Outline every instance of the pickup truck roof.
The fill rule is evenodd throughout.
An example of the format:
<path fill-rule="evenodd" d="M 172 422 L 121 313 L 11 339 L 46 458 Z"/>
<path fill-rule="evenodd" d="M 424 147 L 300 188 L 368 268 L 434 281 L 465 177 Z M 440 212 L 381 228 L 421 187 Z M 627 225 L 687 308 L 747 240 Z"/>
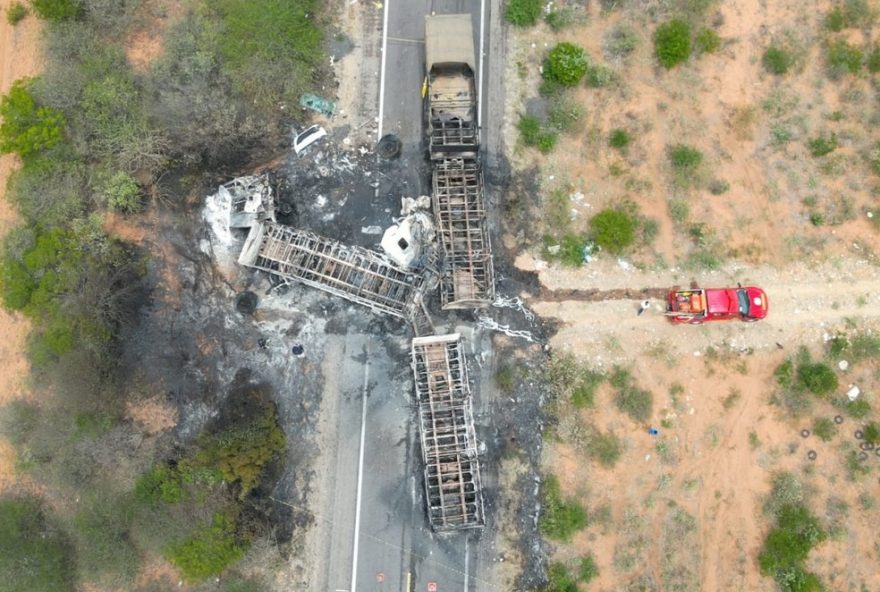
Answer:
<path fill-rule="evenodd" d="M 426 64 L 429 71 L 436 66 L 465 64 L 475 73 L 475 57 L 472 19 L 470 14 L 450 14 L 448 15 L 429 15 L 425 17 Z"/>

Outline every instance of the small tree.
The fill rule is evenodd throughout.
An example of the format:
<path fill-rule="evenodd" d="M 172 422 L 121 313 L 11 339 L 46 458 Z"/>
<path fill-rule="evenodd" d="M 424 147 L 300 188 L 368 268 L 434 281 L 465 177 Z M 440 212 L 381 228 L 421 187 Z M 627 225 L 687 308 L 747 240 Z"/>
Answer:
<path fill-rule="evenodd" d="M 654 38 L 655 52 L 658 60 L 665 68 L 669 69 L 687 60 L 691 53 L 691 38 L 690 26 L 682 20 L 675 19 L 659 26 L 655 32 Z"/>
<path fill-rule="evenodd" d="M 569 42 L 563 42 L 556 45 L 551 51 L 545 64 L 544 77 L 559 83 L 564 86 L 576 86 L 584 77 L 589 66 L 589 60 L 585 50 L 581 47 Z"/>
<path fill-rule="evenodd" d="M 797 383 L 809 391 L 819 396 L 826 396 L 835 390 L 838 386 L 838 379 L 834 372 L 828 365 L 821 363 L 803 363 L 798 366 L 797 371 Z"/>
<path fill-rule="evenodd" d="M 636 226 L 634 218 L 625 212 L 611 209 L 607 209 L 600 212 L 591 219 L 590 223 L 594 239 L 600 247 L 613 253 L 618 253 L 634 243 Z"/>
<path fill-rule="evenodd" d="M 794 63 L 794 59 L 790 52 L 776 45 L 772 45 L 765 50 L 762 59 L 762 63 L 765 69 L 772 74 L 781 75 L 785 74 L 791 67 Z"/>
<path fill-rule="evenodd" d="M 39 107 L 29 91 L 30 80 L 22 79 L 14 82 L 8 94 L 4 96 L 0 102 L 0 114 L 4 120 L 0 128 L 0 153 L 15 153 L 24 158 L 54 146 L 61 140 L 65 121 L 62 112 L 48 107 Z"/>

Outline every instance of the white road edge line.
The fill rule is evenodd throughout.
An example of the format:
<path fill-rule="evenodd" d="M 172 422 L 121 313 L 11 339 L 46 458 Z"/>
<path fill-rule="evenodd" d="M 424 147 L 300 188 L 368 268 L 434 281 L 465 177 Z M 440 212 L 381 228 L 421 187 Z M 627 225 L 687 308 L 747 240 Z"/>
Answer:
<path fill-rule="evenodd" d="M 479 65 L 477 98 L 478 102 L 477 123 L 478 129 L 482 130 L 481 122 L 482 118 L 481 114 L 484 107 L 483 102 L 483 72 L 484 50 L 485 13 L 485 0 L 481 0 L 480 21 L 479 59 Z"/>
<path fill-rule="evenodd" d="M 353 551 L 351 583 L 350 590 L 356 592 L 359 535 L 360 515 L 362 491 L 363 465 L 364 460 L 365 438 L 366 401 L 369 375 L 369 369 L 368 346 L 366 346 L 364 351 L 365 357 L 364 376 L 364 380 L 362 392 L 362 416 L 360 437 L 358 473 L 356 500 L 355 526 L 354 530 Z"/>
<path fill-rule="evenodd" d="M 385 78 L 387 46 L 388 20 L 390 0 L 385 0 L 384 5 L 382 47 L 381 51 L 382 55 L 380 77 L 379 106 L 377 136 L 377 141 L 382 137 L 383 125 L 384 100 L 385 86 Z"/>
<path fill-rule="evenodd" d="M 465 551 L 464 574 L 464 592 L 468 592 L 469 588 L 469 537 L 466 536 L 465 541 Z"/>

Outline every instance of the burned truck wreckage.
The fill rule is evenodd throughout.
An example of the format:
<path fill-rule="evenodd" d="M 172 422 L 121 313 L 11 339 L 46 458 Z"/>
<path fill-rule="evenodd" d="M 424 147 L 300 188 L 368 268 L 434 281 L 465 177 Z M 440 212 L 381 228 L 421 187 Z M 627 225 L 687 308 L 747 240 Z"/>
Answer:
<path fill-rule="evenodd" d="M 428 520 L 435 532 L 482 528 L 485 518 L 471 388 L 460 334 L 436 330 L 427 303 L 439 287 L 440 310 L 488 308 L 495 299 L 494 272 L 487 217 L 484 204 L 474 72 L 473 30 L 470 15 L 426 16 L 426 41 L 427 75 L 424 87 L 427 139 L 431 172 L 431 196 L 401 197 L 401 215 L 385 230 L 381 243 L 382 252 L 348 244 L 312 231 L 279 222 L 289 219 L 265 175 L 238 178 L 218 188 L 218 194 L 229 209 L 228 228 L 249 231 L 237 259 L 240 265 L 270 274 L 276 283 L 299 283 L 407 322 L 412 326 L 411 359 Z"/>

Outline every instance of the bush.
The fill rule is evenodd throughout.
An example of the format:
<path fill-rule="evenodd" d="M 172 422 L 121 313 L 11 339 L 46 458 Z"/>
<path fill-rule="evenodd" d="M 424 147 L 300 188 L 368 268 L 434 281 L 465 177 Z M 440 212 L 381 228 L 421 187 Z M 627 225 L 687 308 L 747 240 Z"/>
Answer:
<path fill-rule="evenodd" d="M 866 57 L 866 66 L 869 72 L 873 74 L 880 72 L 880 45 L 875 45 L 870 51 Z"/>
<path fill-rule="evenodd" d="M 3 576 L 2 590 L 36 592 L 61 592 L 74 590 L 72 574 L 72 556 L 69 546 L 58 530 L 51 525 L 43 511 L 36 501 L 29 499 L 0 498 L 0 572 Z"/>
<path fill-rule="evenodd" d="M 832 75 L 838 75 L 844 73 L 856 74 L 860 71 L 862 66 L 863 56 L 861 49 L 841 39 L 837 39 L 829 43 L 826 47 L 826 57 L 828 65 Z"/>
<path fill-rule="evenodd" d="M 824 417 L 820 418 L 815 418 L 813 424 L 813 433 L 823 441 L 827 442 L 833 439 L 837 432 L 837 428 L 831 419 Z"/>
<path fill-rule="evenodd" d="M 843 406 L 845 411 L 849 416 L 857 419 L 866 417 L 870 413 L 871 409 L 870 403 L 862 397 L 852 401 L 846 398 Z"/>
<path fill-rule="evenodd" d="M 840 6 L 835 6 L 825 15 L 824 24 L 826 29 L 833 32 L 838 32 L 842 30 L 846 27 L 846 18 L 844 12 Z"/>
<path fill-rule="evenodd" d="M 536 24 L 542 9 L 542 0 L 509 0 L 506 2 L 505 19 L 513 25 L 524 27 Z"/>
<path fill-rule="evenodd" d="M 80 0 L 30 0 L 36 15 L 43 19 L 57 22 L 76 18 L 82 14 L 82 5 Z"/>
<path fill-rule="evenodd" d="M 589 66 L 588 56 L 583 48 L 570 42 L 561 42 L 552 49 L 546 61 L 543 76 L 564 86 L 576 86 L 584 77 Z"/>
<path fill-rule="evenodd" d="M 165 465 L 157 465 L 147 472 L 141 475 L 136 482 L 134 492 L 136 499 L 142 503 L 155 508 L 161 503 L 176 503 L 181 501 L 184 496 L 183 480 L 179 472 Z"/>
<path fill-rule="evenodd" d="M 128 214 L 137 213 L 142 209 L 141 196 L 141 190 L 136 180 L 129 174 L 123 171 L 119 171 L 108 179 L 103 192 L 105 198 L 108 206 L 115 210 Z"/>
<path fill-rule="evenodd" d="M 595 64 L 590 66 L 589 65 L 586 75 L 586 83 L 588 87 L 595 88 L 599 88 L 604 87 L 611 83 L 614 78 L 614 72 L 607 66 L 600 64 Z"/>
<path fill-rule="evenodd" d="M 544 154 L 550 153 L 555 148 L 558 138 L 557 132 L 550 130 L 543 130 L 540 135 L 537 142 L 537 149 Z"/>
<path fill-rule="evenodd" d="M 605 50 L 606 54 L 613 58 L 626 58 L 638 47 L 639 41 L 639 36 L 633 28 L 627 25 L 622 24 L 615 27 L 605 38 Z"/>
<path fill-rule="evenodd" d="M 863 433 L 864 441 L 874 445 L 880 444 L 880 424 L 873 421 L 866 424 L 863 428 Z"/>
<path fill-rule="evenodd" d="M 695 40 L 695 46 L 700 53 L 716 53 L 721 46 L 721 39 L 715 30 L 706 28 L 700 31 Z"/>
<path fill-rule="evenodd" d="M 613 468 L 623 452 L 623 445 L 620 439 L 611 432 L 603 433 L 595 431 L 589 436 L 586 448 L 590 458 L 607 468 Z"/>
<path fill-rule="evenodd" d="M 798 591 L 809 590 L 819 591 L 823 589 L 816 576 L 805 571 L 804 563 L 812 547 L 825 539 L 826 535 L 819 525 L 818 521 L 803 504 L 782 506 L 776 517 L 776 526 L 768 533 L 759 557 L 759 564 L 762 575 L 773 576 L 784 590 Z"/>
<path fill-rule="evenodd" d="M 592 555 L 585 557 L 580 560 L 578 572 L 578 580 L 584 583 L 588 583 L 594 579 L 599 575 L 599 570 Z"/>
<path fill-rule="evenodd" d="M 637 387 L 629 371 L 620 367 L 616 367 L 609 380 L 617 390 L 614 400 L 617 407 L 620 411 L 625 413 L 637 422 L 646 422 L 650 417 L 652 412 L 653 398 L 650 392 Z"/>
<path fill-rule="evenodd" d="M 819 396 L 823 397 L 834 391 L 838 386 L 838 380 L 836 375 L 830 367 L 822 363 L 803 363 L 798 366 L 797 371 L 797 381 L 798 385 Z"/>
<path fill-rule="evenodd" d="M 561 563 L 550 563 L 547 573 L 548 581 L 547 585 L 542 588 L 542 592 L 578 592 L 577 582 L 571 575 L 565 565 Z"/>
<path fill-rule="evenodd" d="M 528 146 L 536 146 L 541 133 L 541 121 L 536 117 L 526 114 L 520 115 L 520 118 L 517 127 L 520 133 L 520 136 L 524 144 Z"/>
<path fill-rule="evenodd" d="M 7 9 L 7 20 L 9 24 L 15 26 L 28 15 L 29 12 L 26 6 L 22 2 L 15 0 Z"/>
<path fill-rule="evenodd" d="M 636 221 L 631 215 L 617 210 L 607 209 L 598 213 L 590 220 L 591 232 L 593 238 L 600 247 L 612 253 L 619 253 L 632 244 L 635 239 Z"/>
<path fill-rule="evenodd" d="M 628 147 L 631 142 L 631 136 L 624 128 L 616 128 L 609 134 L 609 146 L 620 151 L 624 151 Z"/>
<path fill-rule="evenodd" d="M 552 539 L 562 542 L 568 542 L 574 533 L 584 528 L 587 523 L 587 512 L 580 504 L 563 500 L 558 480 L 555 476 L 550 475 L 546 478 L 542 488 L 542 494 L 543 506 L 539 521 L 539 527 L 542 533 Z"/>
<path fill-rule="evenodd" d="M 213 522 L 210 526 L 204 527 L 182 542 L 169 546 L 165 553 L 166 558 L 178 568 L 187 581 L 196 582 L 221 573 L 230 565 L 240 559 L 244 554 L 246 547 L 235 539 L 233 522 L 221 514 L 215 514 Z"/>
<path fill-rule="evenodd" d="M 575 23 L 575 13 L 573 9 L 568 7 L 564 7 L 550 12 L 545 15 L 545 21 L 551 29 L 557 32 Z"/>
<path fill-rule="evenodd" d="M 53 147 L 61 141 L 65 120 L 62 113 L 49 107 L 39 107 L 30 92 L 31 80 L 22 79 L 14 82 L 8 94 L 0 100 L 0 114 L 4 122 L 0 125 L 0 153 L 15 153 L 24 159 L 37 153 Z"/>
<path fill-rule="evenodd" d="M 779 46 L 772 45 L 765 50 L 762 59 L 762 63 L 765 69 L 769 72 L 776 75 L 783 75 L 787 73 L 790 68 L 794 65 L 794 57 L 789 51 Z"/>
<path fill-rule="evenodd" d="M 699 150 L 683 144 L 678 144 L 668 148 L 667 156 L 670 163 L 676 171 L 684 173 L 693 173 L 703 161 L 703 155 Z"/>
<path fill-rule="evenodd" d="M 601 373 L 584 368 L 580 372 L 575 379 L 571 394 L 571 401 L 573 406 L 578 409 L 593 407 L 596 389 L 603 382 L 604 377 Z"/>
<path fill-rule="evenodd" d="M 665 68 L 670 69 L 688 59 L 691 53 L 690 26 L 682 20 L 675 19 L 659 26 L 655 32 L 654 37 L 655 54 L 658 60 Z"/>
<path fill-rule="evenodd" d="M 822 157 L 834 151 L 839 146 L 835 135 L 832 134 L 831 136 L 827 138 L 821 136 L 808 140 L 808 147 L 812 156 L 817 157 Z"/>

